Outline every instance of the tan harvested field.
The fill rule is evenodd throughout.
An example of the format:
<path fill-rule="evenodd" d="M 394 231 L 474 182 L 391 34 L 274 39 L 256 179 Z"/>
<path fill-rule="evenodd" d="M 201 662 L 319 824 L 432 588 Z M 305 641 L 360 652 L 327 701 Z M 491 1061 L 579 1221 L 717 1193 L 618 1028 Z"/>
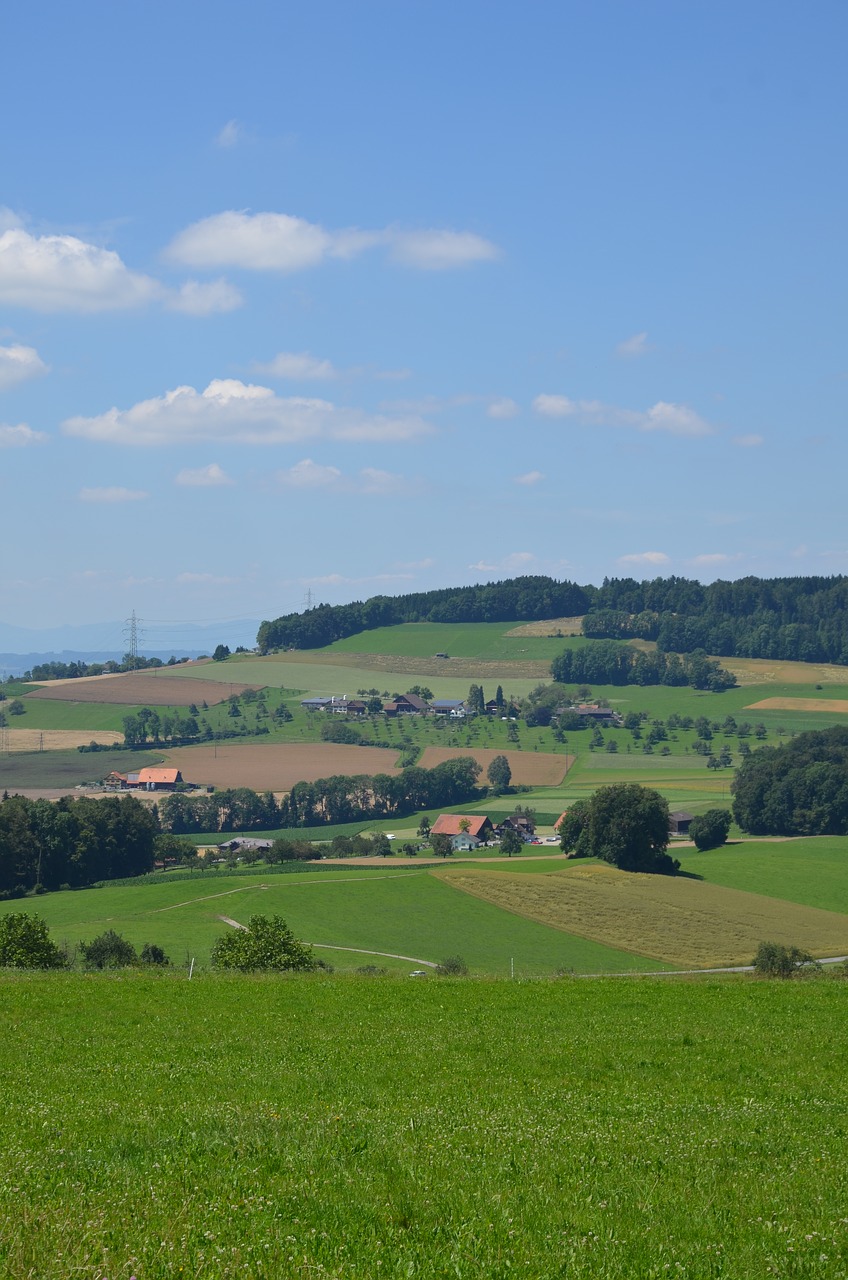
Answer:
<path fill-rule="evenodd" d="M 755 703 L 746 705 L 745 710 L 776 710 L 806 712 L 824 712 L 848 714 L 848 700 L 840 699 L 826 699 L 783 697 L 774 697 L 761 700 Z"/>
<path fill-rule="evenodd" d="M 329 776 L 385 773 L 396 774 L 397 750 L 327 743 L 291 744 L 219 744 L 179 748 L 166 752 L 166 764 L 179 768 L 186 782 L 225 788 L 248 787 L 262 791 L 284 792 L 300 781 L 312 781 Z"/>
<path fill-rule="evenodd" d="M 543 875 L 478 871 L 464 868 L 448 869 L 439 876 L 456 888 L 526 918 L 647 957 L 668 962 L 686 969 L 750 964 L 760 942 L 767 940 L 793 945 L 821 957 L 848 954 L 848 916 L 681 877 L 654 876 L 628 873 L 600 865 L 587 865 Z"/>
<path fill-rule="evenodd" d="M 479 763 L 484 775 L 490 763 L 497 756 L 506 754 L 512 773 L 512 782 L 519 785 L 550 786 L 560 785 L 575 758 L 564 754 L 511 751 L 500 751 L 492 749 L 425 747 L 419 762 L 423 768 L 432 768 L 448 760 L 471 756 Z"/>
<path fill-rule="evenodd" d="M 41 750 L 72 750 L 82 746 L 87 746 L 93 741 L 105 746 L 123 742 L 123 733 L 107 730 L 56 730 L 18 729 L 3 730 L 2 739 L 3 748 L 13 752 L 37 752 Z"/>
<path fill-rule="evenodd" d="M 262 685 L 233 683 L 166 675 L 155 672 L 145 671 L 50 682 L 29 693 L 26 698 L 78 702 L 132 705 L 185 707 L 205 700 L 211 706 L 226 700 L 233 693 L 241 694 L 248 689 L 260 689 Z"/>
<path fill-rule="evenodd" d="M 775 660 L 720 657 L 718 660 L 722 666 L 736 675 L 739 684 L 743 686 L 761 684 L 829 684 L 848 685 L 848 667 L 829 664 L 818 664 Z"/>
<path fill-rule="evenodd" d="M 581 635 L 582 631 L 583 616 L 557 618 L 526 623 L 507 631 L 505 635 L 509 637 L 547 637 Z"/>

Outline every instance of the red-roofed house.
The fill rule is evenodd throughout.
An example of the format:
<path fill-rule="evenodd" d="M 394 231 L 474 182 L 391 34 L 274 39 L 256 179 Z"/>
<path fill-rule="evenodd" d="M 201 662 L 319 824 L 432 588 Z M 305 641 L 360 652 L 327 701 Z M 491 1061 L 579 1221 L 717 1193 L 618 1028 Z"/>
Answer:
<path fill-rule="evenodd" d="M 493 826 L 487 815 L 441 814 L 431 828 L 431 834 L 444 834 L 453 838 L 466 835 L 480 842 L 487 840 L 493 835 Z"/>
<path fill-rule="evenodd" d="M 127 777 L 127 786 L 148 790 L 171 790 L 178 784 L 182 783 L 183 779 L 179 769 L 166 767 L 148 767 L 139 770 L 137 774 L 130 773 Z"/>

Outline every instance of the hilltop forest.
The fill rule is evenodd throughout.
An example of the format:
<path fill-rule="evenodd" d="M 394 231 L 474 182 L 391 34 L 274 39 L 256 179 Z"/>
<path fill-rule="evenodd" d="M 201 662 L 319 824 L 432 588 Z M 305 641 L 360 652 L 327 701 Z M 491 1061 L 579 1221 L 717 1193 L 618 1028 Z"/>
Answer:
<path fill-rule="evenodd" d="M 412 622 L 479 622 L 528 621 L 583 616 L 583 632 L 587 637 L 623 640 L 638 638 L 654 641 L 661 652 L 686 654 L 701 650 L 714 655 L 848 664 L 848 577 L 746 578 L 705 584 L 675 576 L 639 582 L 631 578 L 605 579 L 600 589 L 542 576 L 525 576 L 498 582 L 390 597 L 380 596 L 344 605 L 324 605 L 261 623 L 256 642 L 262 654 L 283 648 L 312 649 L 374 628 Z"/>

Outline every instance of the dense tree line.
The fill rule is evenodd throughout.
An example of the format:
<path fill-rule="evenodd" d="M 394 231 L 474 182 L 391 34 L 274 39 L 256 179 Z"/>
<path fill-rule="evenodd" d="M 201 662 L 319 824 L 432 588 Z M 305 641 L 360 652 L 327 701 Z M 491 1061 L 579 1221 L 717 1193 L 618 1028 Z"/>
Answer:
<path fill-rule="evenodd" d="M 608 579 L 596 593 L 583 624 L 584 634 L 594 638 L 626 639 L 635 637 L 656 641 L 660 651 L 685 653 L 700 649 L 716 655 L 848 664 L 848 576 L 762 579 L 751 577 L 732 582 L 720 581 L 704 586 L 694 581 L 676 577 L 640 582 L 630 579 Z"/>
<path fill-rule="evenodd" d="M 735 686 L 737 679 L 702 651 L 680 656 L 657 651 L 643 652 L 625 643 L 605 640 L 575 649 L 567 649 L 552 662 L 551 670 L 554 681 L 560 684 L 664 685 L 679 686 L 687 685 L 700 689 L 719 691 Z"/>
<path fill-rule="evenodd" d="M 389 597 L 380 596 L 339 606 L 326 605 L 261 623 L 257 641 L 261 653 L 284 647 L 309 649 L 377 627 L 420 621 L 445 622 L 514 621 L 585 615 L 584 634 L 592 638 L 653 640 L 664 653 L 690 653 L 700 649 L 719 656 L 740 656 L 848 664 L 848 577 L 747 578 L 705 584 L 675 576 L 639 582 L 634 579 L 605 579 L 601 587 L 557 581 L 543 576 L 527 576 L 494 583 Z"/>
<path fill-rule="evenodd" d="M 786 744 L 776 747 L 762 747 L 742 760 L 733 785 L 734 796 L 733 815 L 741 829 L 754 834 L 799 835 L 848 834 L 848 727 L 838 726 L 824 730 L 802 733 Z"/>
<path fill-rule="evenodd" d="M 126 654 L 122 661 L 108 660 L 102 663 L 88 663 L 82 660 L 75 660 L 70 662 L 52 661 L 35 665 L 21 677 L 23 681 L 40 683 L 58 679 L 79 678 L 104 674 L 109 674 L 179 665 L 190 660 L 171 656 L 166 663 L 155 657 Z"/>
<path fill-rule="evenodd" d="M 320 647 L 342 638 L 375 628 L 409 622 L 488 622 L 541 619 L 583 614 L 590 605 L 590 596 L 585 589 L 570 582 L 560 582 L 544 576 L 525 576 L 504 581 L 390 597 L 378 596 L 344 605 L 332 606 L 323 604 L 302 613 L 289 614 L 261 624 L 257 638 L 260 653 L 287 647 L 305 649 Z"/>
<path fill-rule="evenodd" d="M 429 769 L 414 767 L 403 769 L 399 774 L 337 775 L 311 782 L 298 782 L 279 803 L 270 791 L 261 795 L 246 788 L 242 788 L 196 797 L 174 792 L 163 799 L 160 806 L 160 819 L 164 829 L 175 834 L 210 832 L 266 830 L 342 823 L 369 818 L 397 817 L 426 808 L 443 808 L 473 799 L 479 794 L 477 783 L 481 768 L 472 757 L 459 757 Z"/>
<path fill-rule="evenodd" d="M 159 828 L 156 814 L 134 797 L 98 799 L 66 797 L 54 803 L 15 795 L 0 801 L 0 895 L 15 896 L 42 887 L 49 890 L 63 886 L 80 887 L 101 880 L 136 876 L 151 871 L 154 859 L 154 840 Z"/>

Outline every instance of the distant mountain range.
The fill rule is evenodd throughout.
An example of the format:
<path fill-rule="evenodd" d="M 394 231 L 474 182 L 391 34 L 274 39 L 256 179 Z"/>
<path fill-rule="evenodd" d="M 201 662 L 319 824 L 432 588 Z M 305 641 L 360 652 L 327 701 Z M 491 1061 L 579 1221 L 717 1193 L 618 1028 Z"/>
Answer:
<path fill-rule="evenodd" d="M 37 664 L 53 661 L 69 662 L 73 661 L 102 662 L 121 659 L 127 650 L 126 625 L 123 620 L 39 629 L 27 628 L 0 623 L 0 677 L 18 675 Z M 232 650 L 241 645 L 249 649 L 255 646 L 259 622 L 251 619 L 238 619 L 216 624 L 142 624 L 142 633 L 139 638 L 139 652 L 147 657 L 157 657 L 165 661 L 171 656 L 192 658 L 211 653 L 218 644 L 227 644 Z"/>

